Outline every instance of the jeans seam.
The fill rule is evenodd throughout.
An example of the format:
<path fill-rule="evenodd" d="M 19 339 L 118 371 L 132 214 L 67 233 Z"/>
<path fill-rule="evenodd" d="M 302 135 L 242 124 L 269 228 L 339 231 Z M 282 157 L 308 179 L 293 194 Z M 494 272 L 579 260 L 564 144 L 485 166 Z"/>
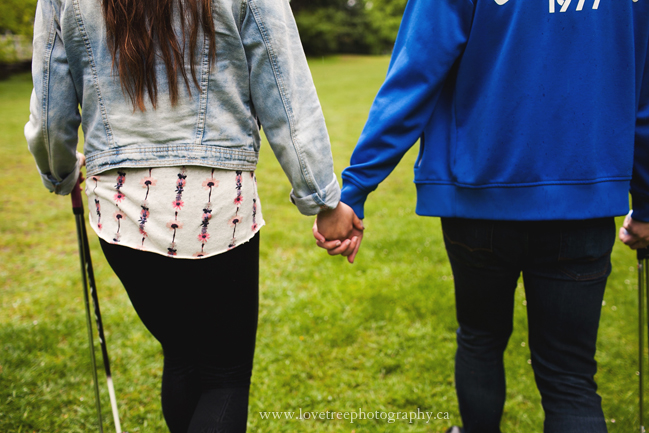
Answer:
<path fill-rule="evenodd" d="M 567 270 L 563 266 L 559 266 L 560 271 L 571 278 L 576 281 L 585 281 L 594 280 L 606 275 L 607 275 L 610 270 L 611 265 L 608 263 L 605 270 L 594 274 L 589 274 L 581 276 Z"/>

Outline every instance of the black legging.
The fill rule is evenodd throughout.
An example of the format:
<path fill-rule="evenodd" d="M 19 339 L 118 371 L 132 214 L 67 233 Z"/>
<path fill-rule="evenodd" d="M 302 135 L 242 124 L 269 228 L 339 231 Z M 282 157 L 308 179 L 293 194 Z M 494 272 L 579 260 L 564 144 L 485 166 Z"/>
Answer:
<path fill-rule="evenodd" d="M 162 382 L 162 409 L 171 433 L 238 433 L 246 431 L 248 397 L 253 361 L 258 315 L 259 233 L 252 240 L 226 253 L 202 259 L 176 259 L 113 244 L 100 240 L 101 246 L 109 263 L 123 284 L 137 313 L 147 328 L 162 345 L 164 354 L 164 366 Z"/>

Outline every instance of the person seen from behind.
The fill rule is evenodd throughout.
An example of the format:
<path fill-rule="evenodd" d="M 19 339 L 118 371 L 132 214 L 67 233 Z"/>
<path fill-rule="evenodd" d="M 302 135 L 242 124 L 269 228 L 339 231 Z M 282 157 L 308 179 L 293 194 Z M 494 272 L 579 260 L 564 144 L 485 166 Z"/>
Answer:
<path fill-rule="evenodd" d="M 288 0 L 38 0 L 35 25 L 31 114 L 24 131 L 45 187 L 56 194 L 68 195 L 78 180 L 81 166 L 86 165 L 90 224 L 98 236 L 108 262 L 122 282 L 137 313 L 163 348 L 162 410 L 171 433 L 223 432 L 238 433 L 246 431 L 248 400 L 258 318 L 259 232 L 264 223 L 255 170 L 259 155 L 261 126 L 293 188 L 290 199 L 304 215 L 320 214 L 324 221 L 350 209 L 339 204 L 340 190 L 334 171 L 326 126 Z M 80 124 L 84 134 L 84 155 L 76 153 Z M 280 182 L 277 178 L 259 182 Z"/>
<path fill-rule="evenodd" d="M 342 200 L 362 219 L 367 196 L 387 177 L 410 147 L 419 139 L 421 148 L 414 168 L 418 215 L 441 217 L 445 244 L 454 277 L 458 327 L 455 363 L 455 383 L 463 427 L 450 427 L 449 433 L 499 433 L 506 392 L 503 357 L 513 326 L 514 294 L 521 273 L 525 289 L 531 362 L 545 414 L 545 433 L 607 432 L 607 428 L 594 377 L 597 333 L 615 233 L 614 217 L 628 213 L 630 191 L 634 209 L 620 230 L 619 238 L 633 249 L 649 245 L 649 1 L 640 1 L 409 0 L 384 82 L 370 110 L 369 117 L 343 177 Z M 363 233 L 356 230 L 349 235 L 360 237 L 353 249 L 328 231 L 331 223 L 318 220 L 313 230 L 318 244 L 333 254 L 356 255 Z"/>

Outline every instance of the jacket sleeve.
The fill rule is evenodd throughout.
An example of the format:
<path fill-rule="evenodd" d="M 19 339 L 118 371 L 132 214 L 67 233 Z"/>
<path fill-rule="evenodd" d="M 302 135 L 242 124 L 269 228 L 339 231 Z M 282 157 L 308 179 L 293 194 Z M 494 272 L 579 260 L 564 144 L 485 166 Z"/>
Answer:
<path fill-rule="evenodd" d="M 649 222 L 649 52 L 645 60 L 644 70 L 642 73 L 642 82 L 636 119 L 635 141 L 633 171 L 630 190 L 632 197 L 633 219 L 638 221 Z"/>
<path fill-rule="evenodd" d="M 78 130 L 81 120 L 76 93 L 61 35 L 58 7 L 52 0 L 38 0 L 34 27 L 34 34 L 32 72 L 34 88 L 31 96 L 29 121 L 25 127 L 25 134 L 30 152 L 33 154 L 44 185 L 52 192 L 63 195 L 69 194 L 76 182 L 80 168 L 76 153 L 78 138 Z"/>
<path fill-rule="evenodd" d="M 249 66 L 251 96 L 257 115 L 275 155 L 292 185 L 291 200 L 304 215 L 314 215 L 322 209 L 336 207 L 340 198 L 340 188 L 334 172 L 330 144 L 324 118 L 288 0 L 248 0 L 247 11 L 241 27 L 241 35 Z"/>
<path fill-rule="evenodd" d="M 351 206 L 360 218 L 364 218 L 364 204 L 368 194 L 391 173 L 403 156 L 419 138 L 431 116 L 447 75 L 461 55 L 468 39 L 474 8 L 472 0 L 409 0 L 396 41 L 386 79 L 372 105 L 367 122 L 351 158 L 350 166 L 343 171 L 342 201 Z"/>

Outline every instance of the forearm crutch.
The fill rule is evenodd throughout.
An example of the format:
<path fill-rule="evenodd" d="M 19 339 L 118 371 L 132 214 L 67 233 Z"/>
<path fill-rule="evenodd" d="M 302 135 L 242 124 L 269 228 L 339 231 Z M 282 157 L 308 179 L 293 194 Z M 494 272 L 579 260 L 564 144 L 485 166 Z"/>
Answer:
<path fill-rule="evenodd" d="M 122 433 L 118 412 L 115 392 L 111 372 L 107 348 L 100 311 L 99 304 L 89 247 L 84 216 L 84 210 L 80 185 L 83 180 L 81 174 L 71 194 L 73 213 L 75 217 L 79 249 L 82 278 L 84 289 L 84 296 L 88 334 L 93 372 L 96 405 L 100 432 L 103 433 L 103 426 L 98 381 L 96 369 L 97 367 L 95 358 L 91 316 L 88 292 L 90 292 L 94 309 L 95 320 L 99 338 L 111 405 L 116 433 Z"/>
<path fill-rule="evenodd" d="M 644 340 L 644 312 L 646 303 L 648 321 L 647 322 L 649 327 L 649 300 L 647 290 L 647 282 L 649 278 L 649 268 L 648 264 L 649 252 L 649 248 L 637 249 L 638 271 L 638 303 L 639 313 L 638 317 L 639 329 L 639 362 L 638 366 L 639 378 L 639 410 L 640 432 L 645 433 L 643 399 L 643 382 Z M 649 337 L 649 328 L 648 330 L 648 339 Z"/>

